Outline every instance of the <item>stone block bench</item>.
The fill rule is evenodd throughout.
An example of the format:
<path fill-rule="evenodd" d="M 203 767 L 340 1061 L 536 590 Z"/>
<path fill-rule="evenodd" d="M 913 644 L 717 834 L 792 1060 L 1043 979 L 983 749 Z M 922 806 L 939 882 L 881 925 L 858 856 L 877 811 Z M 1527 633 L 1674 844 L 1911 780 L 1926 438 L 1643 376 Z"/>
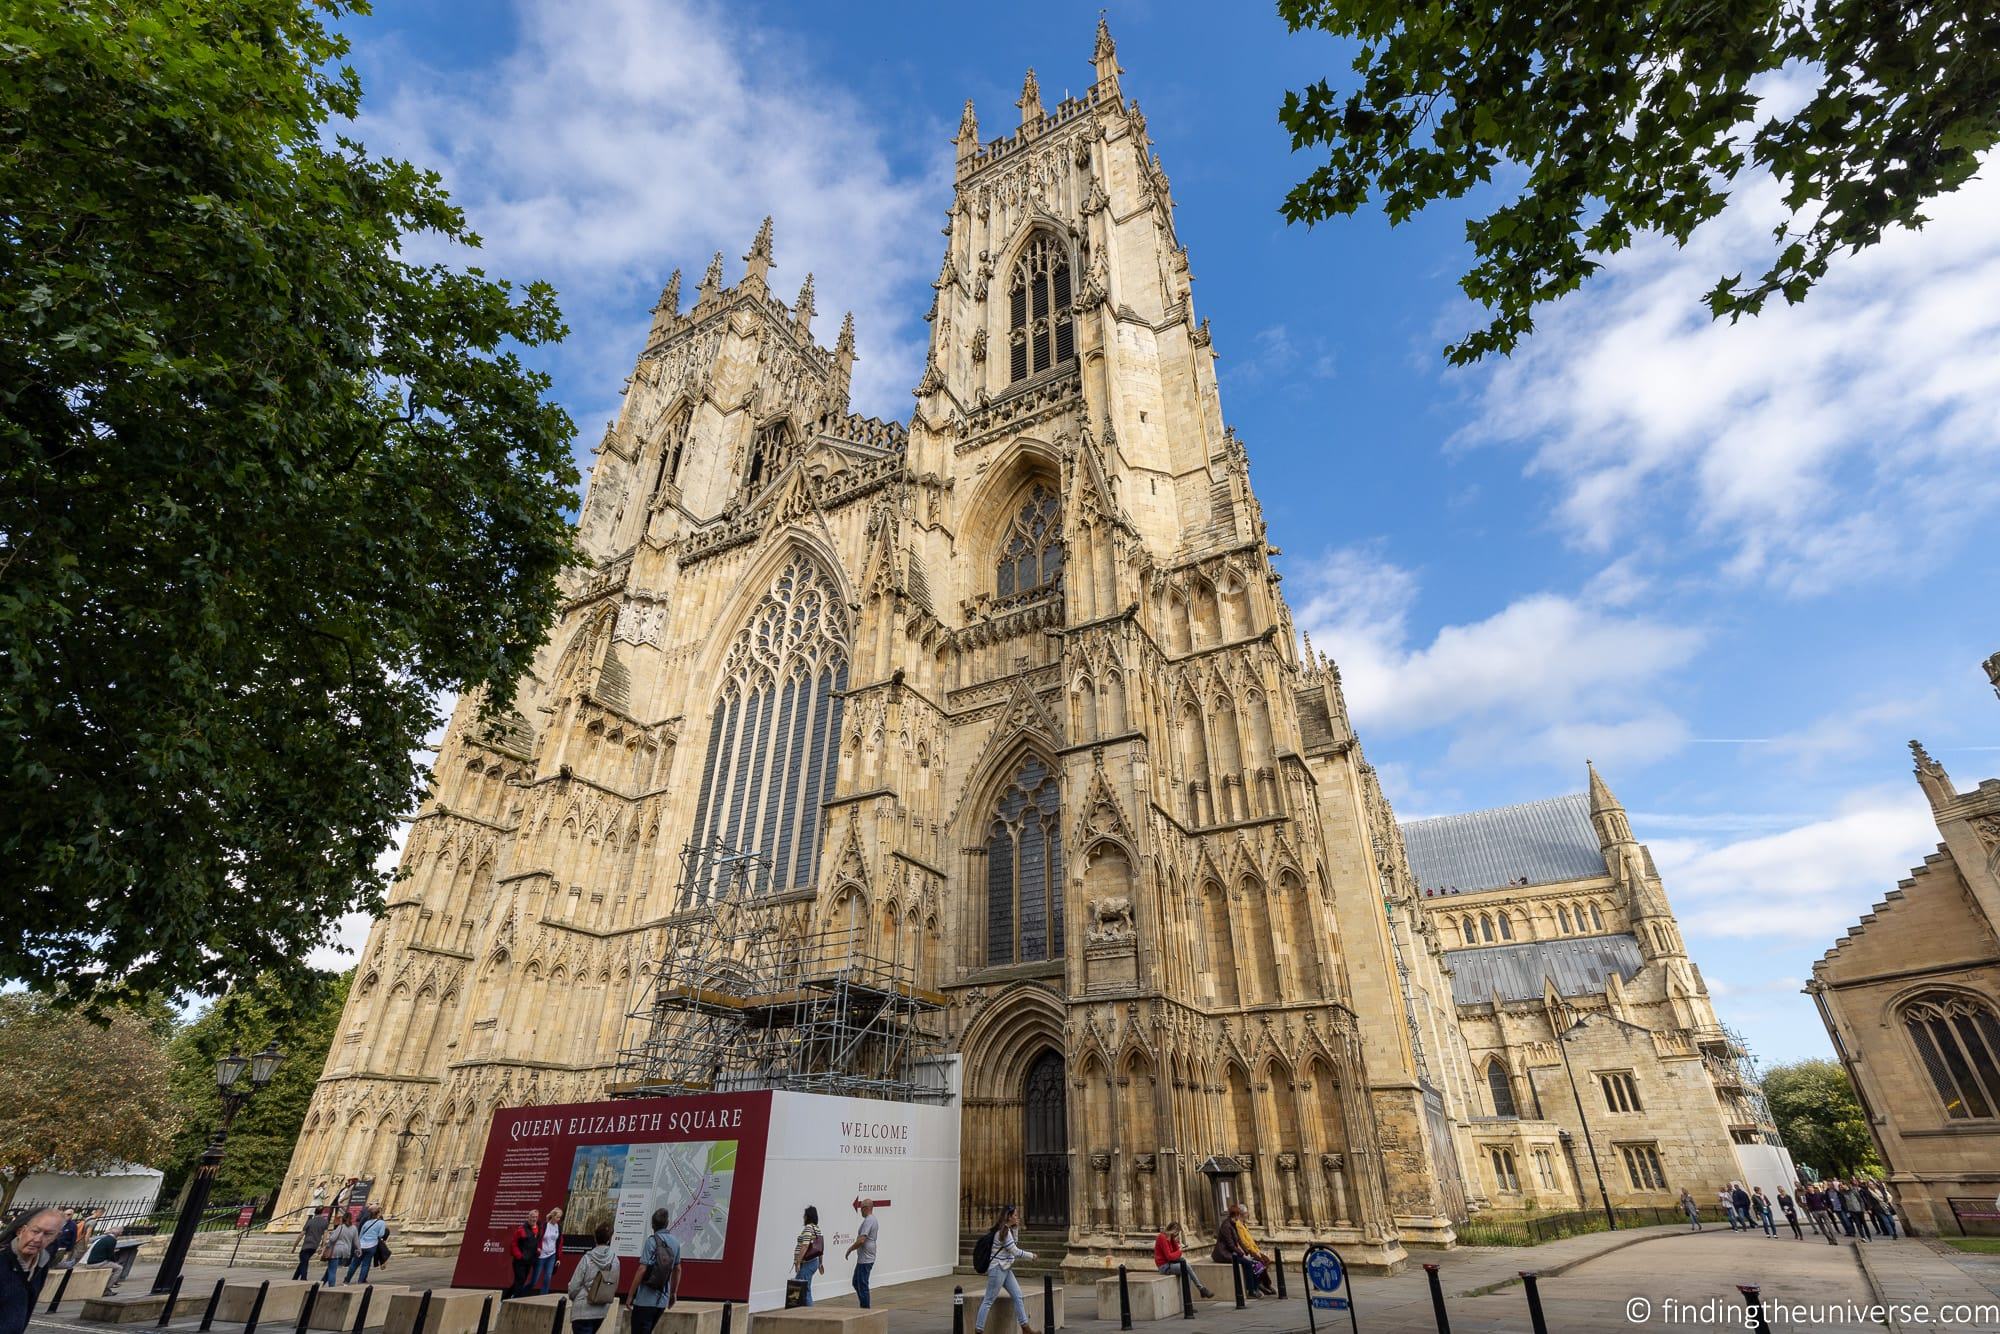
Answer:
<path fill-rule="evenodd" d="M 365 1320 L 364 1329 L 379 1329 L 386 1323 L 391 1297 L 409 1291 L 404 1285 L 372 1284 L 322 1288 L 315 1300 L 308 1322 L 308 1329 L 344 1333 L 357 1329 L 357 1319 Z M 364 1293 L 370 1293 L 365 1317 L 361 1310 Z"/>
<path fill-rule="evenodd" d="M 94 1297 L 84 1301 L 79 1317 L 83 1321 L 97 1323 L 130 1324 L 155 1322 L 166 1309 L 167 1294 L 147 1294 Z"/>
<path fill-rule="evenodd" d="M 119 1272 L 115 1264 L 94 1266 L 79 1264 L 67 1270 L 51 1270 L 45 1280 L 45 1290 L 50 1302 L 55 1302 L 59 1291 L 61 1304 L 78 1303 L 103 1296 L 107 1293 L 112 1280 Z M 45 1303 L 42 1308 L 45 1313 L 50 1307 Z"/>
<path fill-rule="evenodd" d="M 475 1334 L 482 1312 L 494 1295 L 491 1291 L 472 1289 L 441 1288 L 429 1290 L 430 1301 L 421 1334 Z M 387 1314 L 382 1326 L 385 1334 L 418 1334 L 415 1326 L 424 1293 L 404 1290 L 389 1297 Z"/>
<path fill-rule="evenodd" d="M 654 1334 L 721 1334 L 724 1302 L 681 1300 L 661 1313 L 654 1327 Z"/>
<path fill-rule="evenodd" d="M 888 1334 L 887 1310 L 814 1306 L 760 1312 L 750 1315 L 750 1334 Z"/>
<path fill-rule="evenodd" d="M 985 1325 L 990 1334 L 1012 1334 L 1023 1321 L 1020 1314 L 1013 1311 L 1012 1296 L 1003 1290 L 996 1297 Z M 1043 1296 L 1039 1283 L 1032 1279 L 1021 1284 L 1028 1309 L 1026 1323 L 1038 1330 L 1042 1329 Z M 1053 1287 L 1054 1329 L 1066 1328 L 1065 1287 L 1059 1283 Z M 968 1310 L 966 1326 L 967 1334 L 971 1334 L 972 1322 L 983 1295 L 983 1288 L 979 1293 L 966 1292 Z M 1115 1279 L 1112 1314 L 1116 1315 Z"/>
<path fill-rule="evenodd" d="M 265 1290 L 263 1304 L 258 1310 L 259 1324 L 283 1322 L 295 1324 L 304 1304 L 306 1294 L 318 1285 L 314 1282 L 285 1279 L 269 1280 L 267 1289 L 264 1280 L 251 1281 L 238 1279 L 225 1281 L 216 1306 L 215 1320 L 227 1323 L 243 1324 L 248 1322 L 261 1288 Z"/>
<path fill-rule="evenodd" d="M 1180 1315 L 1182 1310 L 1178 1278 L 1152 1271 L 1127 1273 L 1127 1284 L 1132 1318 L 1135 1322 L 1164 1319 Z M 1099 1320 L 1120 1320 L 1119 1277 L 1115 1274 L 1095 1281 L 1096 1313 Z"/>

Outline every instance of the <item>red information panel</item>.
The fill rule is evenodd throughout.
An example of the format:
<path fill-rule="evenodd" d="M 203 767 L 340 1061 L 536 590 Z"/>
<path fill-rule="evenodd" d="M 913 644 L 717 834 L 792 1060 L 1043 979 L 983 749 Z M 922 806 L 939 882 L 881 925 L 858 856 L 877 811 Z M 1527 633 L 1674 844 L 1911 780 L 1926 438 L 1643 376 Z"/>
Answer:
<path fill-rule="evenodd" d="M 710 1300 L 747 1301 L 771 1114 L 770 1091 L 503 1109 L 495 1113 L 453 1279 L 457 1287 L 504 1288 L 514 1281 L 512 1238 L 531 1213 L 563 1208 L 563 1242 L 554 1291 L 561 1289 L 599 1222 L 612 1223 L 614 1253 L 621 1258 L 621 1291 L 629 1293 L 654 1210 L 667 1209 L 670 1229 L 683 1247 L 682 1296 Z"/>

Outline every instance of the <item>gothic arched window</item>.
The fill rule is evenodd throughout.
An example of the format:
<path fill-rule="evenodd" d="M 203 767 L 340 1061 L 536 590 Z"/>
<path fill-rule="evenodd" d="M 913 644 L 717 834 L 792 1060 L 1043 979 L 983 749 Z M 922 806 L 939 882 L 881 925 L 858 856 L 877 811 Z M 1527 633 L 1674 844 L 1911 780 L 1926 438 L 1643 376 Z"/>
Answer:
<path fill-rule="evenodd" d="M 1074 357 L 1074 320 L 1071 305 L 1071 270 L 1066 246 L 1052 235 L 1036 235 L 1017 262 L 1009 284 L 1010 381 L 1018 381 Z"/>
<path fill-rule="evenodd" d="M 684 406 L 669 424 L 662 442 L 657 469 L 649 497 L 656 497 L 663 486 L 677 483 L 678 473 L 691 421 L 691 408 Z"/>
<path fill-rule="evenodd" d="M 1594 902 L 1588 906 L 1593 930 L 1603 931 L 1603 920 L 1598 905 Z"/>
<path fill-rule="evenodd" d="M 1571 933 L 1571 922 L 1567 907 L 1563 905 L 1558 905 L 1557 913 L 1563 935 Z"/>
<path fill-rule="evenodd" d="M 1902 1019 L 1950 1119 L 1979 1119 L 2000 1116 L 2000 1019 L 1991 1005 L 1976 997 L 1955 992 L 1928 992 L 1902 1006 Z"/>
<path fill-rule="evenodd" d="M 795 554 L 774 578 L 726 656 L 712 716 L 693 826 L 697 860 L 689 869 L 691 896 L 703 899 L 728 882 L 730 865 L 713 859 L 717 849 L 756 856 L 753 888 L 775 892 L 812 886 L 822 803 L 832 794 L 843 695 L 848 680 L 848 643 L 839 590 L 827 572 L 807 555 Z"/>
<path fill-rule="evenodd" d="M 996 592 L 1001 599 L 1025 593 L 1059 582 L 1063 570 L 1065 550 L 1061 534 L 1059 501 L 1053 491 L 1038 481 L 1020 506 L 1003 538 L 997 565 Z"/>
<path fill-rule="evenodd" d="M 1508 1069 L 1497 1057 L 1489 1061 L 1487 1068 L 1487 1078 L 1495 1117 L 1517 1117 L 1518 1113 Z"/>
<path fill-rule="evenodd" d="M 1503 940 L 1513 940 L 1513 933 L 1509 915 L 1502 911 L 1498 918 L 1499 937 Z"/>
<path fill-rule="evenodd" d="M 794 438 L 789 420 L 778 418 L 758 428 L 754 435 L 745 473 L 745 488 L 753 492 L 777 475 L 788 462 L 793 451 Z"/>
<path fill-rule="evenodd" d="M 994 807 L 987 840 L 987 964 L 992 965 L 1060 958 L 1063 952 L 1062 864 L 1057 775 L 1037 756 L 1026 757 Z"/>

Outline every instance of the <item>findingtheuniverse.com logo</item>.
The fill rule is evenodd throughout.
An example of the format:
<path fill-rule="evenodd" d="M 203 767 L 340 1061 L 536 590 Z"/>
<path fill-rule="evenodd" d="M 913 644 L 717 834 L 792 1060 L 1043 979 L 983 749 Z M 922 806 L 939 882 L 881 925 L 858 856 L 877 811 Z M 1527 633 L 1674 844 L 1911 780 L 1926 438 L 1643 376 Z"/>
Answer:
<path fill-rule="evenodd" d="M 1920 1303 L 1866 1305 L 1854 1303 L 1790 1303 L 1766 1300 L 1760 1304 L 1765 1321 L 1803 1328 L 1853 1326 L 1960 1325 L 1987 1328 L 2000 1324 L 2000 1303 L 1942 1303 L 1934 1306 Z M 1656 1319 L 1667 1325 L 1696 1325 L 1713 1329 L 1756 1328 L 1755 1312 L 1749 1304 L 1717 1297 L 1695 1302 L 1669 1298 L 1659 1301 L 1636 1295 L 1625 1303 L 1625 1318 L 1630 1325 L 1645 1325 Z"/>

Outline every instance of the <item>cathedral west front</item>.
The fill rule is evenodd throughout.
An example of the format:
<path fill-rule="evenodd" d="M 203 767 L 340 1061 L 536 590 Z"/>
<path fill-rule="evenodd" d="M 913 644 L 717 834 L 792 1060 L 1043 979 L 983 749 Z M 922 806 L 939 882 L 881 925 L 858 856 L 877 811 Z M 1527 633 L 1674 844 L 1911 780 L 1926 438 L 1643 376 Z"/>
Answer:
<path fill-rule="evenodd" d="M 1240 441 L 1225 423 L 1208 323 L 1197 315 L 1167 179 L 1100 23 L 1089 90 L 1046 109 L 1030 73 L 1014 127 L 987 139 L 966 104 L 925 361 L 907 424 L 851 412 L 852 318 L 824 345 L 809 275 L 788 303 L 773 288 L 781 245 L 767 220 L 733 275 L 717 253 L 691 294 L 670 280 L 593 467 L 561 618 L 498 731 L 460 702 L 382 918 L 374 925 L 278 1209 L 297 1208 L 324 1182 L 366 1177 L 409 1241 L 456 1242 L 495 1108 L 605 1097 L 633 1038 L 628 1013 L 666 951 L 674 915 L 703 892 L 703 849 L 743 850 L 759 869 L 747 912 L 797 938 L 844 923 L 877 954 L 907 962 L 960 1066 L 965 1214 L 1017 1199 L 1076 1256 L 1136 1248 L 1169 1219 L 1212 1226 L 1212 1177 L 1223 1173 L 1267 1237 L 1334 1240 L 1353 1261 L 1393 1267 L 1409 1242 L 1445 1244 L 1468 1213 L 1518 1200 L 1482 1163 L 1491 1146 L 1532 1153 L 1487 1098 L 1544 1051 L 1502 1022 L 1514 996 L 1486 995 L 1481 1068 L 1470 1057 L 1450 956 L 1467 954 L 1463 922 L 1426 899 L 1397 822 L 1351 727 L 1336 667 L 1295 633 Z M 1620 843 L 1597 891 L 1615 932 L 1667 913 L 1649 862 Z M 1664 958 L 1679 988 L 1700 987 L 1677 939 L 1599 953 L 1620 978 Z M 1600 1046 L 1639 1025 L 1614 1006 Z M 1563 1115 L 1534 1108 L 1553 1145 Z M 1536 1198 L 1562 1204 L 1575 1173 Z"/>

